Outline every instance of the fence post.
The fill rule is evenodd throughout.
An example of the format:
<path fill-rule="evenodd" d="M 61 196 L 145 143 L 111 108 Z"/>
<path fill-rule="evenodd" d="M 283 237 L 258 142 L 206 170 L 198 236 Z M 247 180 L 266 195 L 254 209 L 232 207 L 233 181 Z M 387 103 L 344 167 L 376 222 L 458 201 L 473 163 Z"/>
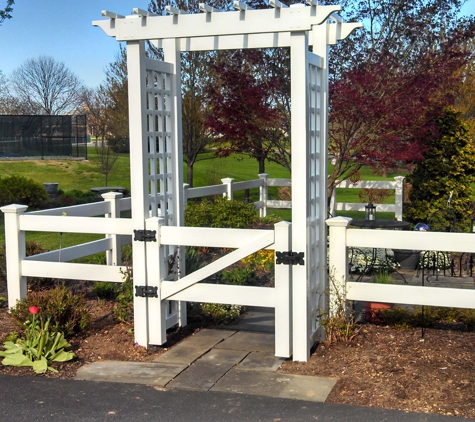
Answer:
<path fill-rule="evenodd" d="M 403 215 L 404 193 L 404 181 L 405 177 L 403 176 L 397 176 L 393 178 L 396 180 L 395 197 L 395 216 L 398 221 L 402 221 Z"/>
<path fill-rule="evenodd" d="M 221 179 L 222 183 L 226 185 L 226 193 L 223 193 L 223 197 L 227 197 L 228 200 L 232 200 L 233 198 L 233 194 L 232 185 L 235 179 L 233 178 L 223 178 L 225 179 Z"/>
<path fill-rule="evenodd" d="M 338 302 L 338 297 L 346 297 L 346 281 L 348 277 L 348 264 L 347 241 L 347 228 L 352 219 L 347 217 L 335 217 L 326 220 L 326 222 L 329 227 L 329 286 L 329 312 L 332 313 L 332 306 Z"/>
<path fill-rule="evenodd" d="M 121 265 L 121 236 L 114 234 L 107 234 L 106 237 L 112 239 L 112 249 L 107 250 L 106 257 L 107 265 L 111 265 L 116 266 Z M 110 202 L 111 212 L 105 215 L 106 218 L 120 218 L 120 200 L 123 196 L 123 193 L 113 192 L 109 192 L 101 195 L 104 199 L 104 200 Z"/>
<path fill-rule="evenodd" d="M 332 194 L 330 200 L 329 209 L 329 213 L 331 217 L 336 217 L 336 190 L 338 185 L 335 185 L 335 186 L 332 191 Z"/>
<path fill-rule="evenodd" d="M 267 211 L 268 189 L 268 180 L 269 174 L 265 173 L 262 173 L 258 175 L 261 180 L 264 184 L 259 188 L 260 196 L 260 202 L 262 202 L 262 207 L 260 210 L 260 217 L 266 217 L 267 215 Z"/>
<path fill-rule="evenodd" d="M 26 258 L 25 232 L 20 230 L 19 222 L 21 215 L 24 214 L 28 207 L 23 205 L 11 204 L 0 209 L 4 213 L 6 257 L 7 277 L 8 303 L 9 308 L 15 307 L 17 302 L 26 296 L 27 290 L 27 284 L 26 277 L 22 276 L 21 263 Z"/>
<path fill-rule="evenodd" d="M 166 334 L 166 322 L 168 305 L 168 301 L 162 301 L 161 296 L 161 282 L 166 278 L 168 269 L 168 264 L 165 258 L 165 248 L 160 242 L 160 233 L 161 227 L 165 225 L 164 218 L 154 217 L 145 220 L 145 226 L 147 230 L 155 230 L 158 241 L 147 243 L 147 256 L 146 260 L 147 272 L 147 287 L 157 287 L 157 297 L 143 299 L 147 302 L 143 304 L 146 315 L 147 322 L 146 324 L 148 343 L 155 345 L 162 345 L 167 341 Z"/>
<path fill-rule="evenodd" d="M 187 183 L 184 183 L 183 186 L 183 206 L 185 207 L 187 204 L 187 199 L 188 199 L 187 195 L 187 191 L 190 187 L 191 186 Z"/>
<path fill-rule="evenodd" d="M 291 282 L 291 266 L 283 264 L 275 265 L 275 355 L 281 357 L 289 357 L 292 353 L 292 313 L 291 302 L 292 298 L 291 293 L 292 289 Z M 275 224 L 275 243 L 274 247 L 276 252 L 281 251 L 283 252 L 291 250 L 291 223 L 283 221 Z"/>

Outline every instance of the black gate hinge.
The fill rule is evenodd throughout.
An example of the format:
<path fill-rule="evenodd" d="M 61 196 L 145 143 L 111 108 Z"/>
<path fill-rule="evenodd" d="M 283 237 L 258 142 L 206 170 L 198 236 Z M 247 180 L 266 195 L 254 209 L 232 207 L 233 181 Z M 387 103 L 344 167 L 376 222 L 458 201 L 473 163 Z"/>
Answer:
<path fill-rule="evenodd" d="M 156 231 L 154 230 L 134 230 L 134 241 L 140 241 L 149 242 L 151 241 L 155 242 L 157 241 L 156 236 Z"/>
<path fill-rule="evenodd" d="M 158 287 L 156 286 L 135 286 L 135 296 L 137 297 L 141 297 L 150 298 L 148 297 L 158 298 Z"/>
<path fill-rule="evenodd" d="M 297 252 L 288 251 L 284 252 L 276 252 L 276 264 L 293 265 L 304 265 L 304 253 L 302 252 Z"/>

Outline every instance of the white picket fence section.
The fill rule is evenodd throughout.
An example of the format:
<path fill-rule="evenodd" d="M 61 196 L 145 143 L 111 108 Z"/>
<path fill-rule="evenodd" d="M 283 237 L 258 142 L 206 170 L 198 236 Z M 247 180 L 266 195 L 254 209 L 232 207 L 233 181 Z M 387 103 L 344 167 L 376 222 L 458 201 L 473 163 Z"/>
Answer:
<path fill-rule="evenodd" d="M 396 176 L 394 182 L 382 181 L 360 181 L 356 183 L 353 183 L 348 180 L 341 181 L 333 191 L 330 203 L 330 215 L 335 216 L 337 211 L 365 211 L 365 203 L 347 203 L 337 202 L 337 188 L 373 189 L 389 189 L 395 191 L 395 200 L 394 204 L 374 204 L 377 212 L 394 212 L 397 220 L 402 222 L 404 193 L 404 181 L 405 177 L 401 176 Z"/>
<path fill-rule="evenodd" d="M 346 295 L 346 299 L 360 301 L 374 301 L 388 303 L 466 308 L 475 308 L 475 290 L 421 286 L 381 284 L 349 281 L 348 273 L 349 269 L 347 249 L 351 247 L 362 248 L 402 249 L 411 250 L 433 250 L 437 251 L 475 253 L 474 235 L 469 233 L 422 232 L 389 230 L 372 230 L 352 229 L 348 228 L 351 218 L 341 217 L 335 217 L 325 221 L 329 227 L 329 272 L 334 278 L 336 284 Z"/>

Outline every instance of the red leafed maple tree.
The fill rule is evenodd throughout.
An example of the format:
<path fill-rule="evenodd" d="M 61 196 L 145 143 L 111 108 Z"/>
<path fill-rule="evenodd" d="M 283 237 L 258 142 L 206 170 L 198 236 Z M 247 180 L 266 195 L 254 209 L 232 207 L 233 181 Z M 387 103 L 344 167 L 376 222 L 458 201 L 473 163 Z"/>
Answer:
<path fill-rule="evenodd" d="M 382 58 L 376 63 L 365 63 L 347 72 L 342 78 L 330 81 L 329 151 L 335 158 L 335 165 L 329 179 L 329 196 L 337 181 L 357 170 L 366 164 L 381 170 L 395 167 L 399 163 L 407 163 L 419 161 L 431 140 L 431 135 L 437 133 L 436 119 L 440 116 L 444 107 L 453 103 L 452 88 L 459 82 L 454 72 L 466 61 L 466 54 L 455 48 L 449 48 L 427 55 L 418 62 L 417 68 L 405 69 L 397 65 L 391 57 Z"/>

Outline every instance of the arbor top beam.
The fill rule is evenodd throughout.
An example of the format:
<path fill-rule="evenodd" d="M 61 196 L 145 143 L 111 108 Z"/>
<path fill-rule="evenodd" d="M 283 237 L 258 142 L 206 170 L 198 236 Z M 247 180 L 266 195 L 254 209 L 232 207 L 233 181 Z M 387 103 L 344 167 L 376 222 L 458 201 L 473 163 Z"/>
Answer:
<path fill-rule="evenodd" d="M 301 4 L 293 5 L 289 8 L 279 7 L 281 2 L 276 2 L 277 8 L 258 10 L 245 9 L 244 5 L 240 10 L 218 13 L 207 13 L 185 14 L 174 14 L 170 16 L 144 16 L 144 12 L 123 17 L 108 11 L 105 15 L 110 19 L 93 21 L 93 25 L 101 28 L 108 36 L 115 37 L 117 41 L 161 40 L 161 39 L 203 37 L 232 35 L 311 31 L 313 26 L 323 24 L 331 17 L 335 22 L 335 13 L 342 9 L 339 5 L 325 6 L 320 5 L 306 6 Z M 340 27 L 331 31 L 339 36 L 346 35 L 361 24 L 347 24 L 340 21 L 328 26 Z"/>

